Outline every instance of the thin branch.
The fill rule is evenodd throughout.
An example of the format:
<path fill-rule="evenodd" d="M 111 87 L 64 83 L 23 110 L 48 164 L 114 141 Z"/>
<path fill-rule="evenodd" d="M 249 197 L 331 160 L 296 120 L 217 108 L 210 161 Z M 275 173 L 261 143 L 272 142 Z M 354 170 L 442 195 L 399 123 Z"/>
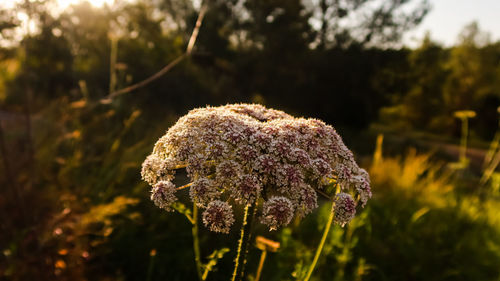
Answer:
<path fill-rule="evenodd" d="M 196 223 L 195 219 L 188 214 L 186 213 L 184 213 L 184 214 L 188 220 L 189 220 L 191 224 L 195 224 Z"/>
<path fill-rule="evenodd" d="M 187 184 L 176 188 L 177 190 L 181 190 L 191 186 L 192 184 L 193 186 L 193 182 Z"/>
<path fill-rule="evenodd" d="M 182 55 L 171 62 L 159 71 L 151 76 L 142 81 L 135 84 L 114 92 L 109 95 L 105 98 L 101 100 L 101 103 L 106 104 L 110 103 L 112 99 L 120 95 L 131 92 L 135 90 L 143 87 L 149 84 L 162 76 L 172 69 L 175 66 L 183 60 L 186 56 L 186 54 L 182 54 Z"/>
<path fill-rule="evenodd" d="M 493 174 L 496 169 L 500 163 L 500 150 L 498 150 L 491 161 L 486 170 L 484 171 L 482 176 L 480 180 L 480 185 L 484 185 L 490 178 Z"/>
<path fill-rule="evenodd" d="M 177 190 L 181 190 L 186 188 L 189 187 L 195 183 L 193 182 L 186 184 L 182 186 L 176 188 Z M 212 174 L 210 175 L 208 175 L 207 178 L 212 178 L 216 175 Z"/>
<path fill-rule="evenodd" d="M 315 188 L 316 192 L 317 192 L 322 195 L 329 200 L 332 200 L 332 197 L 331 197 L 327 194 L 324 192 L 320 190 Z"/>
<path fill-rule="evenodd" d="M 185 168 L 189 165 L 185 164 L 178 164 L 180 165 L 176 165 L 176 166 L 172 168 L 175 169 L 180 169 Z"/>
<path fill-rule="evenodd" d="M 189 55 L 191 54 L 193 48 L 195 43 L 205 14 L 207 10 L 207 5 L 203 4 L 202 4 L 200 10 L 196 23 L 189 41 L 186 50 L 186 54 Z"/>
<path fill-rule="evenodd" d="M 110 94 L 105 98 L 100 101 L 104 104 L 109 104 L 113 98 L 123 94 L 128 93 L 135 90 L 143 87 L 158 79 L 169 71 L 187 57 L 191 55 L 194 46 L 200 30 L 204 16 L 208 8 L 206 4 L 202 3 L 195 26 L 191 35 L 185 52 L 180 56 L 171 62 L 156 73 L 142 81 L 135 84 L 114 92 Z"/>

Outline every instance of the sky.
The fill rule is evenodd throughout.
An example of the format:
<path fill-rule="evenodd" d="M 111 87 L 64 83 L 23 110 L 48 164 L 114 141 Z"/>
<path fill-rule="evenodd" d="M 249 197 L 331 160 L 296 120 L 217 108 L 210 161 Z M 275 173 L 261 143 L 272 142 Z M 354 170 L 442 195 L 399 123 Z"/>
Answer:
<path fill-rule="evenodd" d="M 405 36 L 404 43 L 411 47 L 418 46 L 424 36 L 426 31 L 430 31 L 431 38 L 435 41 L 439 42 L 447 46 L 453 45 L 456 41 L 459 34 L 463 27 L 473 21 L 477 21 L 481 30 L 490 33 L 492 41 L 496 41 L 500 40 L 500 0 L 430 0 L 432 9 L 422 23 L 416 29 L 411 31 Z"/>
<path fill-rule="evenodd" d="M 420 43 L 426 32 L 429 31 L 432 39 L 446 46 L 452 46 L 457 40 L 459 34 L 463 27 L 472 22 L 477 21 L 481 30 L 490 33 L 492 41 L 496 41 L 500 40 L 500 0 L 430 0 L 432 9 L 420 26 L 405 35 L 403 43 L 410 47 L 417 47 Z M 115 0 L 86 0 L 97 6 L 101 6 L 105 4 L 112 4 Z M 64 8 L 82 0 L 57 0 L 58 4 Z M 199 3 L 199 0 L 194 1 Z"/>
<path fill-rule="evenodd" d="M 418 47 L 426 32 L 429 31 L 432 39 L 443 44 L 445 46 L 451 46 L 455 43 L 460 32 L 466 25 L 474 21 L 477 21 L 481 30 L 490 33 L 492 42 L 500 40 L 500 0 L 429 0 L 433 8 L 417 28 L 408 32 L 403 38 L 403 43 L 410 47 Z M 83 0 L 55 0 L 62 10 L 72 4 L 79 2 Z M 111 4 L 116 0 L 86 0 L 99 7 L 105 4 Z M 13 6 L 17 1 L 7 0 L 7 3 L 1 3 L 8 7 L 9 1 Z M 193 0 L 198 3 L 200 0 Z M 2 2 L 6 0 L 0 0 Z"/>

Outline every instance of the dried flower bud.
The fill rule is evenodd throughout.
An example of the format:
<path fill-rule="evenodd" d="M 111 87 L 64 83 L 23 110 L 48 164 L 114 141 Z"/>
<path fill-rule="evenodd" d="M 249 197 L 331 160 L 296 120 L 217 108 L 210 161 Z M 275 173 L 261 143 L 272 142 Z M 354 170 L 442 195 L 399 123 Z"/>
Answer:
<path fill-rule="evenodd" d="M 243 163 L 249 163 L 253 161 L 258 155 L 258 153 L 256 150 L 256 149 L 249 145 L 241 145 L 243 146 L 239 146 L 236 150 L 236 154 L 238 158 L 238 160 L 242 162 Z"/>
<path fill-rule="evenodd" d="M 337 177 L 337 181 L 340 183 L 343 188 L 347 187 L 349 182 L 350 182 L 353 175 L 352 174 L 352 169 L 350 169 L 350 167 L 342 163 L 337 163 L 335 166 L 334 170 Z"/>
<path fill-rule="evenodd" d="M 339 224 L 343 227 L 344 225 L 348 223 L 354 218 L 356 211 L 356 204 L 353 199 L 351 195 L 346 193 L 340 193 L 336 195 L 335 200 L 334 217 L 334 221 Z"/>
<path fill-rule="evenodd" d="M 352 178 L 351 182 L 354 187 L 360 196 L 360 200 L 362 203 L 362 207 L 363 207 L 367 204 L 368 199 L 372 197 L 372 194 L 370 184 L 370 179 L 368 174 L 364 169 L 360 169 L 360 173 Z"/>
<path fill-rule="evenodd" d="M 156 173 L 158 177 L 158 180 L 164 180 L 169 181 L 174 179 L 175 175 L 175 173 L 176 161 L 172 159 L 165 159 L 160 162 L 158 169 Z"/>
<path fill-rule="evenodd" d="M 274 154 L 279 156 L 286 155 L 290 154 L 291 148 L 291 146 L 284 140 L 274 140 L 270 143 L 269 148 L 270 153 L 274 153 Z"/>
<path fill-rule="evenodd" d="M 209 230 L 214 232 L 229 233 L 230 228 L 234 222 L 234 218 L 232 208 L 228 203 L 218 200 L 216 200 L 209 203 L 207 207 L 202 216 L 204 225 L 209 228 Z"/>
<path fill-rule="evenodd" d="M 243 204 L 251 204 L 255 202 L 260 195 L 262 189 L 262 185 L 258 178 L 254 175 L 243 175 L 239 181 L 239 184 L 234 186 L 231 190 L 232 194 L 230 195 L 238 201 Z"/>
<path fill-rule="evenodd" d="M 307 167 L 310 165 L 311 161 L 309 154 L 304 150 L 299 148 L 294 148 L 296 149 L 292 149 L 292 150 L 288 156 L 288 157 L 291 161 L 295 161 L 299 164 L 305 166 L 303 167 Z"/>
<path fill-rule="evenodd" d="M 157 172 L 161 164 L 161 161 L 156 154 L 150 154 L 143 163 L 142 165 L 141 174 L 142 179 L 152 186 L 154 186 L 158 180 L 158 174 Z"/>
<path fill-rule="evenodd" d="M 310 186 L 309 185 L 305 185 L 300 188 L 300 198 L 297 210 L 299 215 L 302 217 L 309 213 L 311 213 L 314 209 L 318 207 L 317 200 L 317 194 L 315 190 Z"/>
<path fill-rule="evenodd" d="M 190 188 L 190 192 L 189 192 L 191 200 L 196 204 L 201 207 L 205 206 L 214 199 L 219 197 L 220 193 L 218 192 L 217 187 L 214 181 L 210 179 L 206 178 L 200 178 L 193 182 Z"/>
<path fill-rule="evenodd" d="M 168 211 L 172 211 L 171 205 L 177 201 L 177 197 L 174 195 L 177 190 L 176 190 L 175 186 L 172 182 L 168 181 L 159 181 L 152 189 L 151 199 L 158 208 L 164 209 Z"/>
<path fill-rule="evenodd" d="M 313 168 L 313 172 L 316 177 L 321 178 L 326 176 L 330 176 L 332 172 L 332 169 L 330 165 L 324 160 L 320 158 L 319 158 L 312 161 Z"/>
<path fill-rule="evenodd" d="M 264 203 L 263 208 L 263 213 L 262 222 L 270 227 L 270 230 L 275 230 L 284 225 L 288 225 L 293 217 L 294 213 L 294 207 L 292 202 L 288 198 L 281 196 L 274 196 Z"/>
<path fill-rule="evenodd" d="M 262 173 L 270 175 L 274 175 L 278 167 L 278 163 L 277 162 L 272 156 L 265 154 L 258 156 L 256 166 L 258 170 Z"/>
<path fill-rule="evenodd" d="M 302 171 L 298 168 L 299 167 L 294 165 L 284 164 L 281 169 L 279 169 L 280 175 L 281 173 L 283 177 L 282 179 L 280 178 L 281 185 L 282 184 L 284 184 L 290 187 L 294 187 L 302 185 L 304 180 L 304 176 Z"/>
<path fill-rule="evenodd" d="M 230 185 L 238 184 L 236 182 L 241 171 L 240 164 L 239 165 L 237 161 L 227 160 L 222 162 L 217 166 L 216 171 L 216 178 L 218 182 L 222 185 L 227 185 L 232 186 Z"/>

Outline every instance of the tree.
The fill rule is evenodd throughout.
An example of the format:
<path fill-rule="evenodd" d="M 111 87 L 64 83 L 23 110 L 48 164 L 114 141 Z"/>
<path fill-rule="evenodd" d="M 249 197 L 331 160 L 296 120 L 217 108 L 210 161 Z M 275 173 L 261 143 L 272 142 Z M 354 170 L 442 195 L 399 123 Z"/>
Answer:
<path fill-rule="evenodd" d="M 354 44 L 384 46 L 396 43 L 400 40 L 402 34 L 406 31 L 418 25 L 430 10 L 430 6 L 427 0 L 393 0 L 387 1 L 365 0 L 349 0 L 345 1 L 333 0 L 328 0 L 312 1 L 307 2 L 307 8 L 312 15 L 310 22 L 319 32 L 314 42 L 321 48 L 330 48 L 334 46 L 346 46 Z"/>
<path fill-rule="evenodd" d="M 445 66 L 447 52 L 439 45 L 431 41 L 428 33 L 419 48 L 410 53 L 408 58 L 409 64 L 409 81 L 410 87 L 404 98 L 405 114 L 413 126 L 420 129 L 429 129 L 431 130 L 442 129 L 441 118 L 440 113 L 443 113 L 443 106 L 444 102 L 443 93 L 443 82 L 447 76 L 447 72 Z"/>
<path fill-rule="evenodd" d="M 9 36 L 8 31 L 9 31 L 18 26 L 18 20 L 16 19 L 14 14 L 12 10 L 3 9 L 1 10 L 0 11 L 0 39 L 6 39 L 11 36 Z"/>

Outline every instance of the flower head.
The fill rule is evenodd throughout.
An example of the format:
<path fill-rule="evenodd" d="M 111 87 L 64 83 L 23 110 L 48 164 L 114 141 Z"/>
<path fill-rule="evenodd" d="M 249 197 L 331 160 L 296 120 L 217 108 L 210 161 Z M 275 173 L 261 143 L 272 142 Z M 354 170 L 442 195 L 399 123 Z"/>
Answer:
<path fill-rule="evenodd" d="M 368 174 L 364 169 L 360 169 L 360 173 L 352 178 L 352 185 L 353 185 L 360 196 L 360 201 L 362 202 L 362 206 L 363 208 L 366 204 L 369 198 L 371 198 L 372 194 L 370 184 L 370 179 Z"/>
<path fill-rule="evenodd" d="M 141 175 L 142 179 L 151 185 L 155 185 L 158 179 L 158 173 L 157 173 L 160 167 L 161 159 L 156 155 L 154 154 L 150 154 L 143 163 L 142 166 Z"/>
<path fill-rule="evenodd" d="M 239 183 L 233 187 L 231 191 L 232 191 L 231 196 L 235 198 L 239 202 L 246 204 L 251 204 L 255 202 L 260 195 L 262 188 L 262 184 L 259 180 L 256 175 L 243 175 L 239 181 Z"/>
<path fill-rule="evenodd" d="M 334 217 L 334 221 L 342 226 L 348 223 L 354 218 L 356 211 L 356 204 L 351 195 L 347 193 L 340 193 L 336 195 L 335 200 Z"/>
<path fill-rule="evenodd" d="M 202 217 L 204 225 L 210 229 L 211 231 L 223 233 L 229 233 L 230 228 L 234 222 L 234 218 L 232 208 L 233 207 L 226 202 L 216 200 L 209 203 L 206 209 L 203 213 Z"/>
<path fill-rule="evenodd" d="M 298 205 L 298 211 L 300 216 L 303 216 L 307 214 L 312 212 L 314 209 L 318 207 L 317 202 L 317 194 L 316 192 L 311 186 L 307 185 L 303 185 L 300 189 L 300 197 Z"/>
<path fill-rule="evenodd" d="M 295 118 L 281 111 L 266 108 L 260 105 L 250 104 L 233 104 L 216 107 L 197 108 L 180 118 L 155 145 L 152 153 L 143 163 L 141 174 L 143 179 L 153 186 L 152 198 L 156 205 L 168 210 L 171 203 L 175 201 L 173 182 L 176 169 L 185 167 L 191 183 L 189 190 L 191 201 L 198 206 L 206 209 L 203 216 L 205 224 L 212 231 L 227 232 L 234 220 L 232 213 L 232 201 L 241 204 L 260 204 L 261 198 L 267 200 L 262 207 L 263 217 L 261 221 L 274 229 L 288 224 L 295 215 L 301 218 L 318 207 L 316 190 L 336 181 L 342 186 L 342 190 L 359 196 L 363 207 L 371 196 L 370 184 L 368 174 L 357 165 L 351 152 L 345 145 L 333 127 L 317 119 Z M 344 195 L 338 195 L 335 199 L 340 207 L 336 208 L 336 221 L 343 224 L 350 220 L 355 213 L 354 202 Z M 228 202 L 218 201 L 223 199 Z"/>
<path fill-rule="evenodd" d="M 264 203 L 263 208 L 263 213 L 262 222 L 270 227 L 270 230 L 275 230 L 282 226 L 288 225 L 293 217 L 294 213 L 294 207 L 292 202 L 288 198 L 281 196 L 274 196 Z"/>
<path fill-rule="evenodd" d="M 211 201 L 216 198 L 218 198 L 220 194 L 217 189 L 216 184 L 213 180 L 203 177 L 194 181 L 190 188 L 189 194 L 192 201 L 199 206 L 205 206 Z"/>
<path fill-rule="evenodd" d="M 176 191 L 175 185 L 169 181 L 158 181 L 153 188 L 151 194 L 151 199 L 155 205 L 162 209 L 164 209 L 168 211 L 172 211 L 171 205 L 176 201 L 177 201 L 177 197 L 174 195 Z"/>
<path fill-rule="evenodd" d="M 240 173 L 241 175 L 241 170 L 240 165 L 238 162 L 231 160 L 225 160 L 218 165 L 216 169 L 216 177 L 219 183 L 224 185 L 228 185 L 236 184 L 236 182 L 239 178 Z"/>

